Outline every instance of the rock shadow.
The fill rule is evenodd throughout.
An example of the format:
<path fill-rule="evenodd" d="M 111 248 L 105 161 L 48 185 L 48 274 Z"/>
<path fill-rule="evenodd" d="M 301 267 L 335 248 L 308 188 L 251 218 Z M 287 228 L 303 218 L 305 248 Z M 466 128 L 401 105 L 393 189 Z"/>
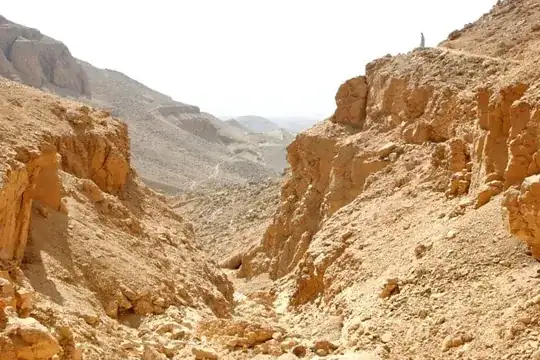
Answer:
<path fill-rule="evenodd" d="M 34 289 L 38 292 L 48 296 L 51 300 L 60 305 L 63 305 L 64 299 L 61 293 L 51 279 L 55 277 L 60 277 L 64 281 L 69 281 L 70 277 L 75 271 L 68 239 L 68 216 L 58 211 L 56 211 L 42 204 L 38 201 L 34 200 L 32 209 L 28 242 L 24 257 L 21 266 Z"/>

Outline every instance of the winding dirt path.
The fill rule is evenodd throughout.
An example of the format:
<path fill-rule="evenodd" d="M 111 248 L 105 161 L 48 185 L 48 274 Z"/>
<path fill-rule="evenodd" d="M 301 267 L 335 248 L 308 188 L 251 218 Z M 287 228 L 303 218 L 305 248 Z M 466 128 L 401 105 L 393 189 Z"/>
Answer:
<path fill-rule="evenodd" d="M 226 162 L 231 161 L 240 156 L 240 154 L 236 154 L 230 158 L 222 161 L 215 165 L 213 173 L 207 177 L 207 178 L 200 181 L 193 181 L 190 186 L 190 191 L 194 191 L 197 186 L 198 185 L 202 184 L 205 182 L 216 179 L 218 176 L 220 172 L 220 166 Z"/>

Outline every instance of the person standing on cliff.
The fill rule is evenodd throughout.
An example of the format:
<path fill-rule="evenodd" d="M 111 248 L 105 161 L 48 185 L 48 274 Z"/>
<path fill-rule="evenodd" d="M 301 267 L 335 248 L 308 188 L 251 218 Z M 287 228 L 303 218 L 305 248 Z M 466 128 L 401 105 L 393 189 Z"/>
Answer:
<path fill-rule="evenodd" d="M 421 39 L 420 48 L 424 48 L 425 46 L 425 38 L 423 32 L 421 32 Z"/>

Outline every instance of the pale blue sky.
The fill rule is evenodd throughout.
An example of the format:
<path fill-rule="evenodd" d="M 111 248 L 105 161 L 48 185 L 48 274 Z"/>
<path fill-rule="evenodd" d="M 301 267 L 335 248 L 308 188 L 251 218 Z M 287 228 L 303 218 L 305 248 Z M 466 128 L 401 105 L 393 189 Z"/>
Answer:
<path fill-rule="evenodd" d="M 2 5 L 1 14 L 13 21 L 36 28 L 68 45 L 74 55 L 97 66 L 118 70 L 180 101 L 200 106 L 202 110 L 218 115 L 256 114 L 266 116 L 328 115 L 334 110 L 334 95 L 340 83 L 349 78 L 363 73 L 365 64 L 375 58 L 390 53 L 406 52 L 419 45 L 421 31 L 425 33 L 427 46 L 434 46 L 454 30 L 478 18 L 495 4 L 497 0 L 369 0 L 277 0 L 269 1 L 247 0 L 173 0 L 132 1 L 96 0 L 84 2 L 61 0 L 6 1 Z"/>

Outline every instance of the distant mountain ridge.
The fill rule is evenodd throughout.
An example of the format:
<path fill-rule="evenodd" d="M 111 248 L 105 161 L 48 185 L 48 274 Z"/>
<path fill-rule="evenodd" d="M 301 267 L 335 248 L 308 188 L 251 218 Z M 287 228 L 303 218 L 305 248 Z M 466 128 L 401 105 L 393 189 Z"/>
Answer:
<path fill-rule="evenodd" d="M 131 141 L 132 160 L 141 176 L 148 184 L 172 192 L 203 186 L 208 183 L 221 184 L 239 183 L 276 176 L 286 165 L 284 150 L 287 144 L 274 136 L 251 138 L 245 131 L 200 110 L 197 106 L 182 103 L 154 90 L 118 71 L 97 68 L 86 62 L 74 58 L 65 44 L 43 34 L 38 30 L 14 23 L 0 15 L 0 76 L 85 102 L 110 111 L 112 115 L 122 118 L 128 124 Z M 274 149 L 282 149 L 282 155 L 275 156 Z M 267 157 L 268 145 L 272 147 L 271 155 Z"/>
<path fill-rule="evenodd" d="M 255 133 L 265 133 L 273 131 L 277 131 L 281 128 L 268 119 L 261 116 L 251 115 L 246 115 L 244 116 L 239 116 L 234 119 L 243 126 L 249 129 Z"/>
<path fill-rule="evenodd" d="M 294 134 L 306 130 L 314 125 L 318 122 L 322 121 L 327 117 L 321 116 L 266 116 L 249 115 L 245 116 L 220 116 L 221 119 L 227 121 L 225 122 L 235 121 L 244 128 L 246 128 L 253 132 L 267 133 L 275 130 L 282 129 Z"/>
<path fill-rule="evenodd" d="M 247 133 L 252 131 L 235 119 L 229 119 L 224 122 L 242 131 L 246 132 Z"/>
<path fill-rule="evenodd" d="M 271 121 L 280 127 L 285 129 L 290 132 L 294 133 L 298 133 L 308 129 L 315 125 L 317 123 L 324 120 L 326 118 L 323 116 L 282 116 L 278 117 L 266 117 Z"/>

